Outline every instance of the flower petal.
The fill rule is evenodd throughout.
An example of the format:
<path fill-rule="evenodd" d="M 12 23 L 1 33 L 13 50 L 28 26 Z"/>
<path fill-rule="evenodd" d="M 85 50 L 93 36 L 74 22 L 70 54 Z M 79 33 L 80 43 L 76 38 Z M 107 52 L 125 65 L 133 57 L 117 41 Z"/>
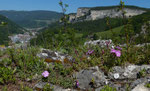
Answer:
<path fill-rule="evenodd" d="M 121 51 L 117 50 L 115 53 L 117 57 L 120 57 L 121 55 Z"/>
<path fill-rule="evenodd" d="M 111 49 L 111 53 L 115 53 L 117 51 L 115 49 Z"/>

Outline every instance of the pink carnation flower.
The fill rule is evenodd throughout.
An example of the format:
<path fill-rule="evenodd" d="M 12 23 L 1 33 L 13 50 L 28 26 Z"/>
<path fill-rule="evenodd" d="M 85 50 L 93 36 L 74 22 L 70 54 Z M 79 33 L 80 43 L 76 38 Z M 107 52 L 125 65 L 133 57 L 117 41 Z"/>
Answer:
<path fill-rule="evenodd" d="M 115 53 L 117 57 L 120 57 L 121 55 L 121 51 L 119 50 L 111 49 L 111 53 Z"/>
<path fill-rule="evenodd" d="M 43 77 L 48 77 L 49 76 L 49 72 L 48 71 L 44 71 L 42 74 Z"/>
<path fill-rule="evenodd" d="M 87 50 L 89 51 L 85 54 L 88 55 L 89 55 L 93 53 L 95 51 L 93 50 Z"/>
<path fill-rule="evenodd" d="M 103 51 L 102 49 L 102 56 L 105 52 L 104 49 Z"/>
<path fill-rule="evenodd" d="M 118 50 L 122 50 L 122 48 L 118 46 L 116 47 Z"/>
<path fill-rule="evenodd" d="M 117 51 L 115 49 L 111 49 L 111 53 L 115 53 Z"/>
<path fill-rule="evenodd" d="M 120 57 L 121 55 L 121 51 L 120 50 L 116 50 L 116 52 L 115 53 L 117 57 Z"/>
<path fill-rule="evenodd" d="M 79 82 L 77 80 L 76 82 L 76 88 L 80 87 L 79 86 Z"/>

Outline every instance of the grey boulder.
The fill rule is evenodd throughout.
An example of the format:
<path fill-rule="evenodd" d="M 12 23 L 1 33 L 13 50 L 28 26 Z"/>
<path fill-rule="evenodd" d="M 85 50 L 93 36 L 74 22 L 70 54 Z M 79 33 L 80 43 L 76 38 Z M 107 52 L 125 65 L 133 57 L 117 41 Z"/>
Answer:
<path fill-rule="evenodd" d="M 106 80 L 104 73 L 98 68 L 98 66 L 94 67 L 91 67 L 87 69 L 81 70 L 81 71 L 74 74 L 73 75 L 74 79 L 75 77 L 76 79 L 79 83 L 79 88 L 84 90 L 88 89 L 95 88 L 106 85 L 107 84 L 108 84 L 107 78 Z M 94 80 L 93 84 L 91 84 L 92 80 Z"/>

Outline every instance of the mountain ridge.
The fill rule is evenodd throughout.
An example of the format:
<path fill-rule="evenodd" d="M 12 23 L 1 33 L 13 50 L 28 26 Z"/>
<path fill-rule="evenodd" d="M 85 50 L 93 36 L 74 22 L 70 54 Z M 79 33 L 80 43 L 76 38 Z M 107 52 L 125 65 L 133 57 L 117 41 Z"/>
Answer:
<path fill-rule="evenodd" d="M 23 11 L 9 10 L 1 10 L 0 13 L 1 15 L 5 16 L 19 25 L 25 28 L 35 28 L 44 27 L 52 23 L 53 22 L 57 21 L 62 17 L 62 13 L 57 12 L 53 11 L 43 10 L 37 10 L 27 11 L 21 10 Z"/>
<path fill-rule="evenodd" d="M 105 9 L 112 8 L 119 7 L 119 5 L 113 5 L 111 6 L 101 6 L 89 7 L 78 7 L 81 8 L 86 8 L 94 10 L 98 9 L 96 10 L 100 9 L 103 10 L 101 9 Z M 146 10 L 150 10 L 150 8 L 147 8 L 133 5 L 125 5 L 125 8 L 136 8 Z"/>
<path fill-rule="evenodd" d="M 69 16 L 69 21 L 71 22 L 75 22 L 87 20 L 94 20 L 101 19 L 107 17 L 114 18 L 118 17 L 122 17 L 122 12 L 119 8 L 119 6 L 100 6 L 98 7 L 82 7 L 78 8 L 77 13 L 70 13 Z M 125 16 L 128 17 L 138 15 L 148 11 L 150 11 L 150 9 L 149 8 L 137 7 L 139 6 L 126 5 L 124 8 L 125 13 L 126 11 Z"/>

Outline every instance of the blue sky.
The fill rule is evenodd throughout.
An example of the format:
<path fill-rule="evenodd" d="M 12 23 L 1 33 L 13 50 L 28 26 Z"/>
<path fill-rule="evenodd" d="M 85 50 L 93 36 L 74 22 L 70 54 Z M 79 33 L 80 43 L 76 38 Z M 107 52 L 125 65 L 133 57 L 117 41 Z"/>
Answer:
<path fill-rule="evenodd" d="M 61 9 L 58 4 L 59 0 L 1 0 L 0 3 L 0 10 L 48 10 L 60 12 L 61 10 Z M 118 5 L 120 0 L 62 0 L 65 2 L 63 3 L 69 4 L 68 13 L 71 13 L 76 12 L 78 7 L 90 7 L 99 6 L 103 6 Z M 150 0 L 122 0 L 126 3 L 124 4 L 130 5 L 134 5 L 142 7 L 150 8 Z"/>

